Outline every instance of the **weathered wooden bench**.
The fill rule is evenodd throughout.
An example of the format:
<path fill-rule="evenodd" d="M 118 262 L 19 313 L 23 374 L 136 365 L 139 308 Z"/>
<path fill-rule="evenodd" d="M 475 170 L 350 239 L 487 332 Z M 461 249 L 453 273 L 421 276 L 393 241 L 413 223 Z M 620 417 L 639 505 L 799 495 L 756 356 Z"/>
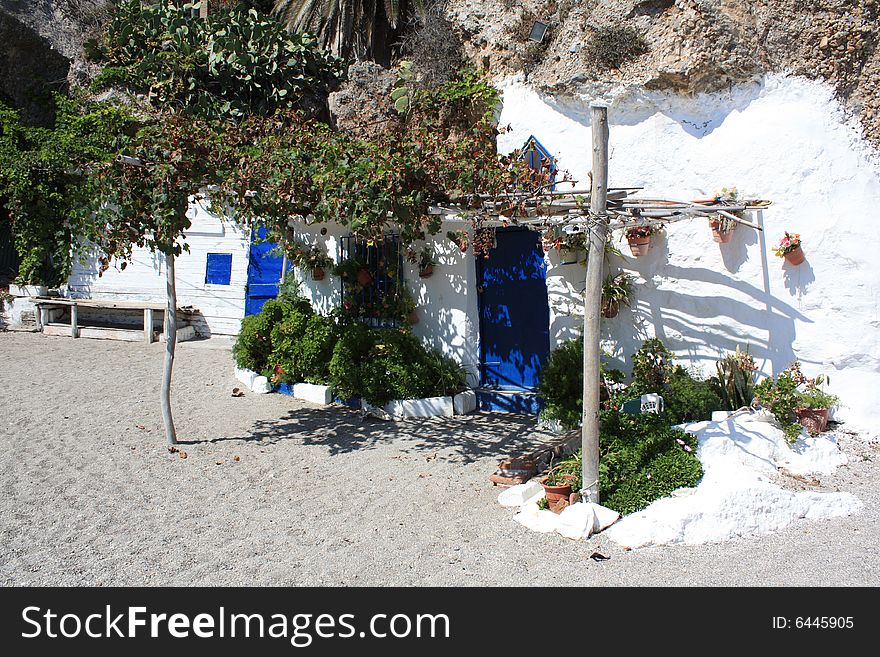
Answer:
<path fill-rule="evenodd" d="M 105 299 L 76 299 L 56 297 L 33 297 L 32 301 L 37 308 L 35 315 L 38 330 L 50 335 L 63 335 L 68 333 L 73 338 L 84 337 L 105 338 L 132 341 L 136 341 L 140 339 L 136 331 L 121 328 L 80 326 L 78 308 L 143 310 L 143 340 L 149 344 L 154 341 L 153 326 L 155 310 L 166 310 L 166 305 L 162 303 Z M 49 309 L 70 307 L 70 325 L 68 330 L 66 326 L 51 323 L 49 319 Z M 184 316 L 193 315 L 199 311 L 193 306 L 178 306 L 178 313 Z"/>

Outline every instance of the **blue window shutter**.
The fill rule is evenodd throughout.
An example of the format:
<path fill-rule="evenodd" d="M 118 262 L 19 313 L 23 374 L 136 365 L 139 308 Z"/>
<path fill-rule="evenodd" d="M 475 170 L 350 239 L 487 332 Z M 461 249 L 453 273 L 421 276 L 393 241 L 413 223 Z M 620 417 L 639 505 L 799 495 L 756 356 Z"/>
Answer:
<path fill-rule="evenodd" d="M 229 285 L 231 281 L 232 253 L 207 253 L 207 260 L 205 282 L 206 284 L 225 285 Z"/>

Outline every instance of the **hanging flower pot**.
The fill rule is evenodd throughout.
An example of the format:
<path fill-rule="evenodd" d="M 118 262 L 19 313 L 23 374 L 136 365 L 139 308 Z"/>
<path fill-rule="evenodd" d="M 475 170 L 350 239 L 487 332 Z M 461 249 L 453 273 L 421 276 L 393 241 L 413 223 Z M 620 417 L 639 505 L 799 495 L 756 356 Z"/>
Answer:
<path fill-rule="evenodd" d="M 651 236 L 644 237 L 638 236 L 634 236 L 632 237 L 628 237 L 628 241 L 632 254 L 636 257 L 640 257 L 648 255 L 651 242 Z"/>
<path fill-rule="evenodd" d="M 427 278 L 431 276 L 433 272 L 433 265 L 429 265 L 419 270 L 419 278 Z"/>
<path fill-rule="evenodd" d="M 799 265 L 805 261 L 805 256 L 801 247 L 797 245 L 797 247 L 783 254 L 785 261 L 794 266 Z"/>
<path fill-rule="evenodd" d="M 729 243 L 732 238 L 735 225 L 732 221 L 725 222 L 716 218 L 711 218 L 709 222 L 713 237 L 713 240 L 718 243 Z M 732 223 L 734 227 L 729 227 Z"/>
<path fill-rule="evenodd" d="M 313 280 L 318 281 L 325 279 L 325 272 L 323 268 L 319 266 L 317 266 L 312 269 L 312 276 Z"/>
<path fill-rule="evenodd" d="M 409 324 L 413 325 L 419 322 L 419 318 L 416 310 L 414 308 L 409 314 L 408 316 L 408 320 Z"/>
<path fill-rule="evenodd" d="M 356 281 L 360 287 L 367 287 L 373 283 L 373 278 L 369 271 L 364 268 L 360 268 L 356 273 Z"/>
<path fill-rule="evenodd" d="M 603 317 L 608 318 L 613 318 L 617 316 L 619 312 L 619 301 L 615 299 L 602 302 L 601 313 Z"/>

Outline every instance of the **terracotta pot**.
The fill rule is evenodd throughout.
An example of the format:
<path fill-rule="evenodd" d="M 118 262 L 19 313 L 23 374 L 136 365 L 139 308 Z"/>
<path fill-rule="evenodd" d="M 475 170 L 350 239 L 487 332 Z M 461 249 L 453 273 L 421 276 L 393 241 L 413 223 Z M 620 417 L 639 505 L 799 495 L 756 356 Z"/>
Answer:
<path fill-rule="evenodd" d="M 569 497 L 572 493 L 572 488 L 571 484 L 557 485 L 549 485 L 545 484 L 546 478 L 541 480 L 541 482 L 550 508 L 554 507 L 558 501 L 563 499 L 568 502 Z"/>
<path fill-rule="evenodd" d="M 419 322 L 419 318 L 416 310 L 414 310 L 410 312 L 408 316 L 408 320 L 410 324 L 415 324 Z"/>
<path fill-rule="evenodd" d="M 718 243 L 726 243 L 730 242 L 732 238 L 733 232 L 732 230 L 725 231 L 721 231 L 713 227 L 712 232 L 713 236 L 713 240 Z"/>
<path fill-rule="evenodd" d="M 811 434 L 821 433 L 826 430 L 829 413 L 829 409 L 798 408 L 796 411 L 799 423 Z"/>
<path fill-rule="evenodd" d="M 433 265 L 429 265 L 423 269 L 422 268 L 419 272 L 419 277 L 424 278 L 430 277 L 432 275 L 433 271 Z"/>
<path fill-rule="evenodd" d="M 619 312 L 619 302 L 616 300 L 612 300 L 607 302 L 603 302 L 601 312 L 602 316 L 606 318 L 613 318 L 617 316 Z"/>
<path fill-rule="evenodd" d="M 508 458 L 499 462 L 498 470 L 498 474 L 507 477 L 523 477 L 526 481 L 537 473 L 537 466 L 534 460 L 527 458 Z"/>
<path fill-rule="evenodd" d="M 784 258 L 790 265 L 796 266 L 802 263 L 805 259 L 805 257 L 801 247 L 799 246 L 794 249 L 784 254 Z"/>
<path fill-rule="evenodd" d="M 325 270 L 321 267 L 314 267 L 312 271 L 312 278 L 316 281 L 323 280 L 325 276 Z"/>
<path fill-rule="evenodd" d="M 463 243 L 459 243 L 459 248 L 462 253 L 466 253 L 469 247 L 469 243 L 467 242 L 461 242 Z"/>
<path fill-rule="evenodd" d="M 367 269 L 361 269 L 357 271 L 356 278 L 358 284 L 362 287 L 366 287 L 372 284 L 373 280 L 372 276 Z"/>
<path fill-rule="evenodd" d="M 647 237 L 629 237 L 628 242 L 633 255 L 637 257 L 647 256 L 651 241 L 651 236 Z"/>

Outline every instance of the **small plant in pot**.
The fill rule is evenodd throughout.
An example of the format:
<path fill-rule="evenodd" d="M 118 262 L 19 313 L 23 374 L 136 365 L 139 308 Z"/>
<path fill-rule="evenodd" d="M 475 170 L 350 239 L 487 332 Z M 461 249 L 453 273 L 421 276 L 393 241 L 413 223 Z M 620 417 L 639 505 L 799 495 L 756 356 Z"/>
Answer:
<path fill-rule="evenodd" d="M 630 247 L 632 254 L 636 257 L 641 257 L 647 255 L 652 241 L 652 236 L 658 233 L 662 230 L 662 224 L 657 224 L 645 223 L 627 228 L 625 232 L 625 236 Z"/>
<path fill-rule="evenodd" d="M 419 252 L 417 256 L 418 272 L 420 278 L 428 278 L 433 274 L 433 270 L 435 263 L 435 258 L 433 250 L 430 245 L 425 245 Z"/>
<path fill-rule="evenodd" d="M 737 222 L 730 218 L 720 214 L 709 219 L 709 223 L 712 233 L 714 241 L 718 243 L 728 243 L 732 240 L 733 232 L 737 226 Z"/>
<path fill-rule="evenodd" d="M 338 276 L 346 283 L 361 288 L 365 288 L 372 284 L 373 278 L 366 262 L 359 258 L 350 258 L 334 265 L 333 273 Z"/>
<path fill-rule="evenodd" d="M 625 304 L 629 306 L 632 300 L 633 296 L 632 278 L 623 271 L 614 276 L 609 274 L 603 283 L 601 301 L 601 312 L 604 317 L 609 318 L 615 317 L 618 313 L 621 304 Z"/>
<path fill-rule="evenodd" d="M 299 242 L 292 242 L 287 247 L 287 252 L 288 258 L 293 265 L 310 272 L 314 281 L 322 280 L 325 276 L 325 271 L 333 265 L 333 260 L 321 246 L 317 245 L 307 246 Z"/>
<path fill-rule="evenodd" d="M 796 266 L 802 263 L 805 259 L 802 247 L 801 239 L 799 233 L 790 233 L 786 231 L 777 245 L 772 248 L 775 255 L 783 258 L 790 264 Z"/>
<path fill-rule="evenodd" d="M 582 477 L 582 459 L 580 453 L 560 460 L 555 466 L 551 464 L 546 476 L 539 480 L 544 489 L 546 499 L 550 510 L 558 513 L 572 502 L 580 494 Z"/>
<path fill-rule="evenodd" d="M 822 385 L 828 383 L 828 376 L 820 375 L 813 379 L 806 379 L 805 388 L 801 393 L 799 399 L 800 404 L 795 410 L 799 423 L 811 434 L 816 434 L 825 431 L 831 410 L 839 403 L 839 398 L 821 389 Z"/>
<path fill-rule="evenodd" d="M 469 235 L 467 230 L 459 230 L 455 231 L 447 231 L 447 238 L 454 242 L 457 245 L 461 252 L 467 252 L 470 242 Z"/>

